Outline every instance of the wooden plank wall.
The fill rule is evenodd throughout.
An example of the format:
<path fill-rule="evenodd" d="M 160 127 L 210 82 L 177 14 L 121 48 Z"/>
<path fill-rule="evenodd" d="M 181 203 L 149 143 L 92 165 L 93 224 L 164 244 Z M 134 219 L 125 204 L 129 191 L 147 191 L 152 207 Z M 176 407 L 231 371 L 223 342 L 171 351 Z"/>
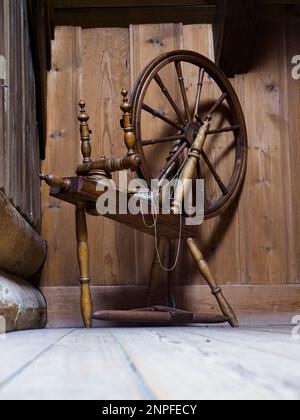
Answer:
<path fill-rule="evenodd" d="M 4 100 L 4 96 L 5 88 L 4 88 L 6 72 L 5 54 L 4 31 L 4 5 L 2 0 L 0 2 L 0 61 L 0 103 L 0 133 L 4 133 L 4 123 L 5 125 L 4 110 L 5 104 Z M 0 141 L 0 156 L 3 156 L 5 152 L 5 145 L 4 136 L 5 135 L 1 134 Z M 4 179 L 4 165 L 0 165 L 0 179 L 2 183 Z"/>
<path fill-rule="evenodd" d="M 291 78 L 291 57 L 300 53 L 299 21 L 268 20 L 260 23 L 257 35 L 256 53 L 251 72 L 232 81 L 238 93 L 246 116 L 249 138 L 249 162 L 246 180 L 239 204 L 234 206 L 224 217 L 207 222 L 204 226 L 199 239 L 220 284 L 265 285 L 275 285 L 300 283 L 300 248 L 298 238 L 300 233 L 298 181 L 300 146 L 300 109 L 299 104 L 300 82 Z M 120 91 L 123 85 L 132 86 L 142 68 L 153 58 L 166 51 L 182 48 L 198 51 L 213 59 L 212 29 L 210 25 L 195 25 L 166 24 L 162 25 L 138 25 L 125 29 L 107 28 L 103 29 L 57 28 L 55 41 L 53 45 L 53 67 L 49 75 L 47 158 L 42 171 L 63 175 L 72 175 L 80 159 L 80 145 L 76 118 L 78 110 L 76 105 L 81 96 L 86 99 L 88 111 L 91 115 L 94 151 L 98 154 L 119 154 L 124 150 L 122 133 L 119 127 Z M 113 285 L 146 286 L 153 252 L 153 240 L 105 220 L 97 219 L 89 221 L 92 252 L 92 277 L 94 286 Z M 49 254 L 42 281 L 42 287 L 78 285 L 74 223 L 74 211 L 72 207 L 48 197 L 48 188 L 43 188 L 43 233 L 48 242 Z M 179 268 L 174 277 L 179 285 L 196 285 L 202 282 L 184 250 Z"/>
<path fill-rule="evenodd" d="M 27 11 L 26 0 L 0 0 L 0 53 L 6 58 L 6 79 L 0 81 L 0 123 L 1 127 L 0 134 L 0 188 L 4 188 L 8 197 L 12 199 L 25 215 L 39 228 L 41 211 L 40 202 L 40 183 L 38 177 L 40 168 L 39 145 L 36 118 L 35 84 L 28 29 Z"/>

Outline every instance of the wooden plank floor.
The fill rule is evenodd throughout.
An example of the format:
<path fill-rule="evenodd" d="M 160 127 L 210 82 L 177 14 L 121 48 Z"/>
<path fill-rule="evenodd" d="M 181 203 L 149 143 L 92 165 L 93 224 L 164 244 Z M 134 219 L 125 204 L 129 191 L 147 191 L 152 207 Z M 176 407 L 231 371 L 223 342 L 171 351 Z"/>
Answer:
<path fill-rule="evenodd" d="M 0 337 L 0 399 L 91 399 L 95 400 L 126 399 L 147 399 L 151 400 L 172 399 L 191 399 L 195 400 L 212 399 L 291 399 L 296 400 L 300 399 L 300 339 L 296 340 L 292 335 L 293 326 L 289 323 L 253 322 L 249 325 L 242 326 L 238 331 L 224 326 L 206 328 L 197 326 L 166 328 L 108 328 L 89 330 L 70 329 L 33 331 L 14 333 Z"/>

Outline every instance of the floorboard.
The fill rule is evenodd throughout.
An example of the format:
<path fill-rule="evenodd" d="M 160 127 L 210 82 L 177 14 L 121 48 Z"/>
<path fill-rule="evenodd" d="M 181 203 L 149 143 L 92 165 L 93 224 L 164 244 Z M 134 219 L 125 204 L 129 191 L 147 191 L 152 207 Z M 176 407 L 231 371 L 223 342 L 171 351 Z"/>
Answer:
<path fill-rule="evenodd" d="M 109 329 L 94 330 L 72 330 L 60 340 L 56 342 L 45 352 L 24 367 L 18 375 L 14 374 L 0 385 L 0 399 L 17 399 L 62 400 L 66 399 L 71 400 L 101 400 L 110 399 L 117 395 L 119 399 L 150 399 L 152 396 L 125 353 Z M 39 337 L 39 332 L 35 332 L 36 336 Z M 6 341 L 10 341 L 9 335 Z"/>
<path fill-rule="evenodd" d="M 102 400 L 140 400 L 184 399 L 199 400 L 215 399 L 226 400 L 300 400 L 300 337 L 292 337 L 293 326 L 286 321 L 279 323 L 273 319 L 271 323 L 251 322 L 237 330 L 222 326 L 212 327 L 199 326 L 164 328 L 105 328 L 89 330 L 47 330 L 8 334 L 0 337 L 0 356 L 1 360 L 0 381 L 0 400 L 43 400 L 60 399 L 75 400 L 79 399 Z"/>

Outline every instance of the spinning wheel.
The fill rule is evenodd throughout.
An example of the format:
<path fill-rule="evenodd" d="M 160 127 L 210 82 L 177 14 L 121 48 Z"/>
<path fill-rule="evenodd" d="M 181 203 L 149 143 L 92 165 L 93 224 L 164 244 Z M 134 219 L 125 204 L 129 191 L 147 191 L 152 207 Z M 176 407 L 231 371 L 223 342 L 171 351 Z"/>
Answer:
<path fill-rule="evenodd" d="M 223 73 L 208 59 L 196 53 L 187 51 L 177 51 L 162 55 L 148 65 L 138 80 L 129 101 L 127 90 L 122 90 L 123 102 L 120 108 L 123 112 L 122 125 L 125 134 L 124 139 L 128 152 L 126 156 L 119 158 L 104 158 L 93 162 L 90 140 L 89 117 L 85 110 L 85 103 L 81 101 L 79 114 L 83 162 L 77 169 L 77 176 L 61 179 L 51 175 L 40 175 L 51 187 L 51 195 L 76 206 L 76 221 L 81 290 L 81 306 L 84 325 L 91 328 L 93 319 L 116 322 L 158 324 L 220 323 L 227 322 L 234 327 L 239 326 L 234 312 L 216 282 L 194 238 L 198 237 L 198 228 L 189 226 L 186 215 L 181 213 L 185 197 L 183 186 L 186 180 L 204 179 L 206 192 L 205 205 L 205 219 L 216 217 L 228 207 L 237 195 L 242 185 L 246 169 L 247 151 L 247 137 L 244 117 L 235 91 Z M 181 234 L 201 274 L 209 286 L 221 309 L 222 315 L 197 314 L 163 306 L 151 306 L 152 302 L 148 299 L 147 307 L 128 311 L 103 311 L 93 312 L 89 271 L 89 254 L 86 215 L 98 216 L 96 202 L 103 193 L 98 187 L 103 180 L 111 178 L 111 173 L 125 169 L 134 171 L 150 185 L 153 179 L 169 182 L 176 179 L 170 215 L 158 215 L 155 229 L 149 229 L 145 224 L 145 215 L 108 214 L 104 216 L 143 232 L 156 235 L 161 239 L 175 239 Z M 155 254 L 151 273 L 155 272 L 161 259 Z M 148 298 L 154 293 L 155 281 L 150 281 Z M 121 202 L 123 191 L 117 191 L 117 199 Z M 162 241 L 156 247 L 162 251 Z"/>
<path fill-rule="evenodd" d="M 136 84 L 131 97 L 131 103 L 133 107 L 133 123 L 137 141 L 137 150 L 142 162 L 138 174 L 150 184 L 151 179 L 170 179 L 178 169 L 178 162 L 182 162 L 182 157 L 191 147 L 200 128 L 208 114 L 217 119 L 215 129 L 210 129 L 207 134 L 208 150 L 202 149 L 196 176 L 200 178 L 204 177 L 205 185 L 208 190 L 206 198 L 205 215 L 206 219 L 214 217 L 226 209 L 232 202 L 238 193 L 243 181 L 246 169 L 247 147 L 247 136 L 244 117 L 238 98 L 232 86 L 224 74 L 215 64 L 205 57 L 194 52 L 186 51 L 176 51 L 162 55 L 149 64 L 144 70 Z M 144 138 L 145 127 L 149 131 L 145 113 L 153 117 L 152 130 L 161 134 L 165 128 L 168 135 L 154 138 Z M 151 156 L 155 156 L 163 154 L 165 162 L 158 172 L 157 168 L 153 168 Z M 153 103 L 160 102 L 167 111 L 163 112 L 146 102 L 154 97 Z M 173 93 L 164 80 L 164 76 L 169 80 L 173 78 Z M 184 69 L 194 80 L 194 85 L 184 77 Z M 218 148 L 222 153 L 216 156 L 215 149 Z M 164 103 L 160 100 L 159 95 L 164 97 Z M 222 119 L 228 120 L 225 127 Z M 208 154 L 215 154 L 212 160 Z M 151 155 L 151 149 L 156 150 Z"/>

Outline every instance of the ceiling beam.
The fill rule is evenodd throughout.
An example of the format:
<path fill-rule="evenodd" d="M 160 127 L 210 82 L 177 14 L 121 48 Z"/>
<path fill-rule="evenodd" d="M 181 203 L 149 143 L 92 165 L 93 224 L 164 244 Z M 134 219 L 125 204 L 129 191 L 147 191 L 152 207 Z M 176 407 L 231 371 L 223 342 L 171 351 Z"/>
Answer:
<path fill-rule="evenodd" d="M 214 5 L 216 2 L 216 0 L 114 0 L 110 1 L 104 0 L 54 0 L 53 2 L 55 8 L 94 8 L 99 7 L 104 8 L 135 7 L 144 7 L 175 6 L 201 6 Z"/>
<path fill-rule="evenodd" d="M 117 7 L 114 2 L 110 7 L 87 7 L 85 3 L 85 7 L 55 8 L 55 24 L 60 26 L 65 25 L 80 26 L 84 28 L 105 27 L 127 27 L 131 24 L 164 23 L 184 23 L 188 24 L 199 23 L 213 23 L 215 16 L 215 5 L 210 5 L 198 4 L 197 6 L 193 5 L 179 5 L 179 1 L 175 6 L 165 6 L 164 2 L 160 2 L 160 6 L 154 7 L 149 5 L 153 2 L 149 2 L 145 1 L 142 6 L 122 7 Z M 177 1 L 172 0 L 173 4 Z M 87 3 L 91 3 L 89 0 Z"/>

